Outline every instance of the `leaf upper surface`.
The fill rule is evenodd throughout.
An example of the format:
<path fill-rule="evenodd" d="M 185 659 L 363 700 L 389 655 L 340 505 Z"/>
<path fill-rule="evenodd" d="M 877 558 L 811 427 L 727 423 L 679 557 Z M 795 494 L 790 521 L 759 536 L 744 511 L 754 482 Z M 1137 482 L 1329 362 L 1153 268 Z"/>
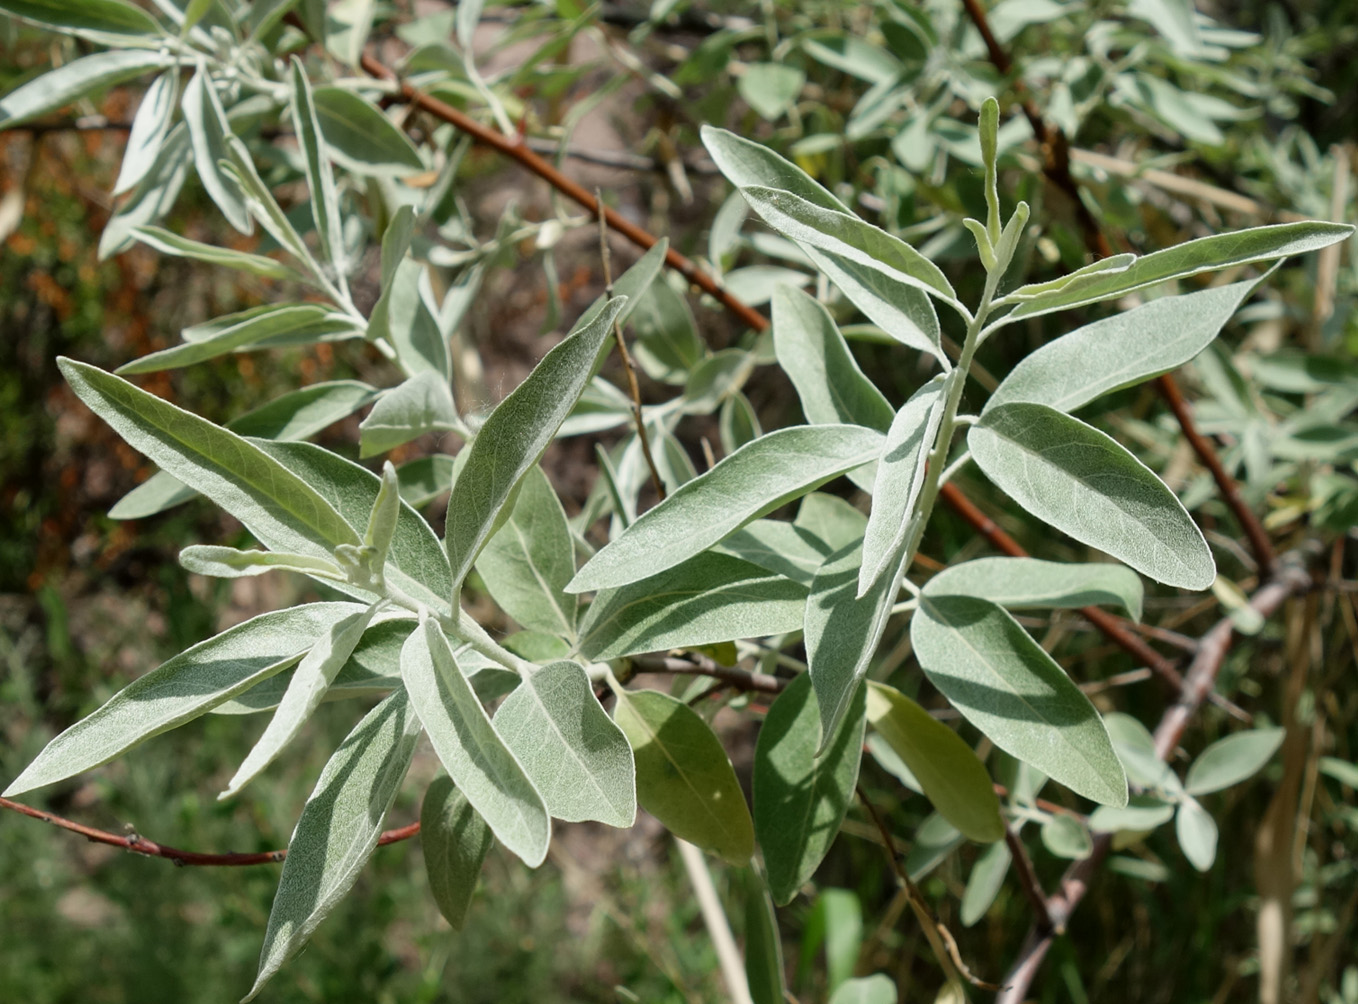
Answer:
<path fill-rule="evenodd" d="M 715 544 L 742 526 L 821 485 L 832 478 L 874 459 L 882 441 L 880 433 L 856 426 L 824 425 L 780 429 L 742 447 L 699 477 L 688 482 L 647 513 L 587 562 L 567 588 L 574 593 L 625 585 L 667 569 Z"/>
<path fill-rule="evenodd" d="M 632 827 L 636 814 L 635 769 L 632 750 L 621 730 L 604 711 L 593 693 L 587 674 L 578 663 L 564 660 L 550 663 L 525 678 L 498 709 L 493 722 L 496 729 L 542 795 L 551 816 L 568 821 L 594 820 L 616 827 Z"/>
<path fill-rule="evenodd" d="M 837 835 L 853 796 L 860 765 L 865 723 L 861 687 L 846 715 L 846 725 L 823 755 L 816 756 L 819 718 L 809 677 L 802 673 L 775 699 L 760 730 L 755 751 L 753 797 L 755 833 L 764 855 L 770 891 L 776 903 L 784 905 L 793 899 L 803 884 L 814 874 Z"/>
<path fill-rule="evenodd" d="M 275 972 L 306 943 L 313 931 L 350 889 L 378 841 L 385 816 L 397 794 L 413 756 L 420 726 L 403 691 L 398 690 L 371 711 L 352 731 L 326 764 L 294 830 L 270 915 L 256 981 L 244 1002 L 252 999 Z"/>
<path fill-rule="evenodd" d="M 432 892 L 441 913 L 455 931 L 462 929 L 484 860 L 493 842 L 493 835 L 485 822 L 446 775 L 439 775 L 430 785 L 425 794 L 420 815 L 420 841 Z"/>
<path fill-rule="evenodd" d="M 312 646 L 322 634 L 343 618 L 362 611 L 362 606 L 350 603 L 318 603 L 262 614 L 189 648 L 122 689 L 98 709 L 54 738 L 3 794 L 6 798 L 58 781 L 108 762 L 147 739 L 197 718 L 286 668 Z"/>
<path fill-rule="evenodd" d="M 959 711 L 998 746 L 1076 792 L 1103 804 L 1125 806 L 1128 797 L 1125 775 L 1107 731 L 1094 706 L 1047 653 L 1002 608 L 986 600 L 960 596 L 924 597 L 911 622 L 911 639 L 921 665 L 929 679 Z"/>
<path fill-rule="evenodd" d="M 922 592 L 928 596 L 965 595 L 984 598 L 1009 609 L 1045 608 L 1077 608 L 1090 605 L 1110 604 L 1122 607 L 1133 620 L 1140 620 L 1144 590 L 1140 578 L 1128 568 L 1120 565 L 1053 562 L 1024 557 L 993 557 L 977 559 L 948 567 L 927 582 Z"/>
<path fill-rule="evenodd" d="M 1079 541 L 1097 547 L 1157 581 L 1190 589 L 1206 589 L 1216 576 L 1214 560 L 1201 532 L 1175 495 L 1160 479 L 1111 437 L 1044 404 L 1012 403 L 989 410 L 969 432 L 968 442 L 977 465 L 999 487 L 1032 514 Z"/>

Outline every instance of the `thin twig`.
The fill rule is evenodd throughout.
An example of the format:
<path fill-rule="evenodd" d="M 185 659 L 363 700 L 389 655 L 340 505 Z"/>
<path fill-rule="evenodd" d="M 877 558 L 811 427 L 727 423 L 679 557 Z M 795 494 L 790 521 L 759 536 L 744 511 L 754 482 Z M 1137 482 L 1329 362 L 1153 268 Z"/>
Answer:
<path fill-rule="evenodd" d="M 1271 577 L 1276 556 L 1269 537 L 1257 517 L 1245 502 L 1234 479 L 1225 470 L 1213 446 L 1197 429 L 1188 406 L 1184 400 L 1171 374 L 1166 373 L 1157 378 L 1157 388 L 1180 424 L 1181 429 L 1194 452 L 1208 469 L 1224 500 L 1248 538 L 1262 579 Z"/>
<path fill-rule="evenodd" d="M 629 388 L 637 433 L 643 455 L 650 472 L 653 485 L 659 500 L 663 501 L 666 496 L 665 488 L 653 456 L 644 420 L 640 390 L 632 358 L 627 347 L 620 322 L 615 319 L 613 329 L 615 341 L 623 366 Z M 611 256 L 608 240 L 608 228 L 606 220 L 599 215 L 599 234 L 600 254 L 605 283 L 605 294 L 608 301 L 614 299 L 614 293 L 611 269 Z M 595 189 L 595 198 L 598 205 L 603 205 L 600 189 Z"/>
<path fill-rule="evenodd" d="M 1025 846 L 1011 825 L 1006 824 L 1004 838 L 1014 864 L 1020 887 L 1032 907 L 1038 926 L 1051 927 L 1051 918 L 1048 911 L 1046 894 L 1041 885 Z"/>
<path fill-rule="evenodd" d="M 248 853 L 205 853 L 186 850 L 155 842 L 135 833 L 120 835 L 78 823 L 64 817 L 4 798 L 0 798 L 0 807 L 40 820 L 85 837 L 92 842 L 101 843 L 146 856 L 167 859 L 180 866 L 245 866 L 283 862 L 289 852 L 285 849 Z M 379 838 L 378 845 L 385 845 L 405 840 L 418 835 L 421 823 L 416 822 L 400 828 L 384 831 Z"/>
<path fill-rule="evenodd" d="M 908 901 L 931 947 L 951 982 L 959 975 L 978 988 L 993 991 L 1000 989 L 999 985 L 980 979 L 973 974 L 962 959 L 956 942 L 946 925 L 935 918 L 926 901 L 902 864 L 893 838 L 878 810 L 859 785 L 856 789 L 858 797 L 875 825 L 895 876 L 908 897 Z"/>
<path fill-rule="evenodd" d="M 511 137 L 481 123 L 453 106 L 421 92 L 369 54 L 364 54 L 360 62 L 364 71 L 380 79 L 397 82 L 402 97 L 409 103 L 451 124 L 478 142 L 500 151 L 594 214 L 603 216 L 609 226 L 643 249 L 650 249 L 658 241 L 655 236 L 603 205 L 584 187 L 564 175 L 517 137 Z M 758 312 L 734 296 L 718 281 L 692 261 L 670 247 L 666 253 L 666 263 L 691 283 L 718 300 L 730 312 L 749 326 L 762 332 L 769 322 Z"/>
<path fill-rule="evenodd" d="M 786 681 L 776 677 L 735 667 L 726 667 L 705 656 L 695 653 L 682 657 L 659 655 L 648 655 L 634 656 L 631 661 L 637 672 L 662 673 L 681 675 L 698 675 L 711 677 L 736 690 L 778 694 L 786 687 Z"/>

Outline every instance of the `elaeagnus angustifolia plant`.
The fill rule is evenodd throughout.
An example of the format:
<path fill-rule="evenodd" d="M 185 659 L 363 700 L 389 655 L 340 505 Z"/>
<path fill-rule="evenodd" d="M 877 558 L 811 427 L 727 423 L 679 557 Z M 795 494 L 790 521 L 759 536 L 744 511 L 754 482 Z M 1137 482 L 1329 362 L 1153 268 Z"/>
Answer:
<path fill-rule="evenodd" d="M 1104 714 L 1015 612 L 1102 607 L 1138 622 L 1146 585 L 1202 592 L 1218 581 L 1214 549 L 1173 489 L 1123 442 L 1080 414 L 1101 397 L 1169 372 L 1201 355 L 1281 261 L 1345 240 L 1350 226 L 1305 220 L 1205 236 L 1148 253 L 1105 256 L 1058 278 L 1024 282 L 1032 241 L 1029 203 L 1003 208 L 999 186 L 1000 104 L 979 100 L 979 218 L 956 218 L 973 241 L 966 266 L 950 244 L 948 271 L 765 145 L 716 126 L 700 130 L 708 156 L 739 195 L 719 224 L 731 235 L 751 211 L 790 266 L 768 292 L 772 332 L 714 352 L 698 336 L 680 289 L 666 278 L 663 239 L 611 283 L 515 388 L 487 412 L 458 401 L 463 321 L 502 250 L 533 241 L 542 252 L 588 216 L 506 221 L 493 239 L 477 241 L 457 197 L 461 148 L 443 132 L 414 143 L 393 109 L 421 95 L 367 61 L 372 4 L 170 2 L 0 0 L 0 9 L 90 42 L 78 56 L 0 97 L 0 127 L 21 126 L 106 86 L 150 78 L 131 127 L 101 254 L 135 244 L 274 282 L 278 299 L 185 329 L 180 343 L 126 362 L 115 374 L 67 357 L 59 365 L 75 394 L 160 471 L 117 503 L 114 518 L 148 518 L 200 493 L 240 521 L 258 548 L 192 542 L 179 555 L 188 571 L 227 579 L 278 572 L 310 578 L 314 601 L 262 613 L 182 651 L 57 736 L 4 791 L 6 798 L 60 783 L 208 713 L 263 716 L 268 723 L 219 796 L 233 799 L 289 749 L 321 702 L 346 700 L 354 721 L 297 817 L 263 943 L 253 998 L 357 881 L 424 737 L 443 770 L 425 792 L 419 834 L 438 907 L 455 927 L 465 923 L 484 858 L 496 842 L 533 868 L 545 862 L 555 820 L 632 827 L 641 806 L 680 839 L 747 873 L 746 978 L 759 1004 L 784 998 L 774 911 L 806 890 L 853 803 L 864 748 L 929 801 L 932 847 L 983 844 L 961 911 L 968 924 L 990 906 L 1029 821 L 1055 856 L 1088 858 L 1097 834 L 1148 832 L 1173 818 L 1185 855 L 1204 870 L 1215 857 L 1216 825 L 1196 799 L 1255 774 L 1279 747 L 1279 729 L 1244 729 L 1206 749 L 1181 780 L 1148 730 L 1128 714 Z M 345 380 L 308 385 L 220 426 L 127 380 L 240 352 L 348 341 L 382 354 L 396 378 L 389 387 Z M 969 468 L 1057 538 L 1088 548 L 1088 560 L 980 556 L 929 575 L 918 559 L 948 487 Z M 512 91 L 477 70 L 472 42 L 481 4 L 461 3 L 449 23 L 457 43 L 425 44 L 400 71 L 414 87 L 469 102 L 510 135 Z M 714 685 L 772 696 L 753 754 L 752 807 L 708 718 L 690 705 Z M 539 463 L 555 439 L 612 430 L 593 491 L 571 516 Z M 364 407 L 359 456 L 373 459 L 428 433 L 454 433 L 461 449 L 375 470 L 305 440 Z M 165 217 L 193 177 L 230 226 L 256 244 L 201 243 L 167 229 Z M 806 422 L 767 429 L 746 393 L 775 365 L 793 386 Z M 1007 339 L 1019 354 L 1034 320 L 1052 315 L 1059 331 L 989 385 L 977 379 L 977 351 Z M 953 995 L 965 996 L 965 969 L 905 875 L 900 876 Z M 852 318 L 904 366 L 887 375 L 862 371 L 840 322 Z M 653 401 L 600 373 L 629 328 Z M 713 421 L 721 448 L 696 465 L 684 442 L 694 421 Z M 1090 811 L 1063 815 L 1036 806 L 1044 778 Z M 787 82 L 767 63 L 742 88 L 753 106 Z M 638 670 L 700 679 L 670 693 L 633 685 Z M 865 1000 L 896 998 L 882 976 L 845 983 Z M 417 507 L 449 492 L 442 538 Z M 904 645 L 916 661 L 888 682 L 882 655 Z M 997 791 L 990 767 L 1003 755 L 1021 780 Z M 370 245 L 377 295 L 354 293 Z M 495 618 L 473 616 L 470 590 L 494 600 Z M 276 194 L 284 183 L 307 194 L 287 211 Z M 282 123 L 294 140 L 276 143 L 261 125 Z M 1189 284 L 1190 277 L 1226 272 L 1229 281 Z M 975 275 L 960 293 L 948 275 Z"/>

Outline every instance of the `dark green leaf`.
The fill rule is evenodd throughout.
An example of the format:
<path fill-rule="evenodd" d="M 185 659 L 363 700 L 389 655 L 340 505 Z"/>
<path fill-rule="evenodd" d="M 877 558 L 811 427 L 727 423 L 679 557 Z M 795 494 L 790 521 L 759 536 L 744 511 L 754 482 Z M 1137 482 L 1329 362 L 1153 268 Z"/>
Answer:
<path fill-rule="evenodd" d="M 462 929 L 484 860 L 493 842 L 492 832 L 447 775 L 440 775 L 430 784 L 423 801 L 420 816 L 420 839 L 431 890 L 440 912 L 456 931 Z"/>

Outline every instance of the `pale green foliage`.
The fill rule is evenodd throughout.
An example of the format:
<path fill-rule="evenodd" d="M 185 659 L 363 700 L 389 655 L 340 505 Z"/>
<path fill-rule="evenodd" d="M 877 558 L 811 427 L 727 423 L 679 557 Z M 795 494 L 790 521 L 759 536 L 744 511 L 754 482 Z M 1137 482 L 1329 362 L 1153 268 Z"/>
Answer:
<path fill-rule="evenodd" d="M 529 674 L 499 708 L 494 719 L 494 727 L 541 793 L 551 816 L 567 821 L 595 820 L 617 827 L 630 827 L 635 820 L 636 804 L 633 753 L 623 734 L 597 703 L 584 670 L 575 662 L 557 660 Z"/>
<path fill-rule="evenodd" d="M 1102 721 L 1087 697 L 1003 609 L 986 600 L 952 596 L 926 598 L 911 623 L 911 638 L 923 670 L 950 702 L 1001 748 L 1038 768 L 1056 781 L 1097 802 L 1119 806 L 1127 801 L 1126 779 Z"/>
<path fill-rule="evenodd" d="M 458 665 L 441 627 L 432 619 L 425 619 L 408 640 L 401 655 L 402 675 L 411 703 L 448 774 L 504 845 L 530 865 L 540 864 L 546 855 L 551 825 L 543 798 L 515 756 L 501 738 Z"/>
<path fill-rule="evenodd" d="M 0 0 L 5 12 L 116 48 L 79 56 L 0 97 L 0 129 L 23 124 L 140 76 L 154 77 L 134 119 L 101 256 L 141 242 L 153 251 L 290 285 L 284 296 L 183 330 L 181 343 L 124 363 L 119 374 L 158 373 L 237 353 L 349 340 L 391 363 L 391 385 L 338 381 L 297 390 L 219 426 L 82 362 L 59 361 L 76 395 L 162 470 L 115 505 L 114 518 L 149 517 L 200 492 L 238 519 L 265 550 L 198 544 L 182 549 L 182 565 L 207 576 L 299 573 L 362 603 L 314 603 L 263 615 L 185 650 L 55 738 L 5 793 L 16 794 L 71 777 L 204 713 L 274 713 L 227 789 L 232 794 L 281 754 L 323 700 L 384 697 L 331 757 L 296 827 L 266 935 L 254 995 L 349 889 L 376 841 L 423 729 L 448 774 L 429 785 L 421 815 L 426 866 L 438 908 L 460 928 L 493 837 L 531 866 L 546 858 L 553 818 L 631 826 L 639 803 L 674 833 L 739 866 L 762 854 L 745 878 L 747 975 L 757 1004 L 785 996 L 777 923 L 770 902 L 796 899 L 838 834 L 856 786 L 864 737 L 880 762 L 937 808 L 913 836 L 906 869 L 923 876 L 965 839 L 989 843 L 968 876 L 960 917 L 974 924 L 995 900 L 1012 862 L 1002 836 L 1033 818 L 1050 853 L 1074 861 L 1091 853 L 1092 833 L 1141 833 L 1174 821 L 1184 855 L 1203 871 L 1215 860 L 1216 824 L 1197 799 L 1259 772 L 1282 742 L 1279 729 L 1241 731 L 1207 747 L 1180 782 L 1141 723 L 1115 712 L 1105 720 L 1061 667 L 1006 610 L 1114 605 L 1140 618 L 1144 575 L 1169 586 L 1203 590 L 1217 574 L 1212 551 L 1177 495 L 1124 445 L 1068 413 L 1195 358 L 1254 485 L 1275 486 L 1285 466 L 1356 455 L 1331 424 L 1350 409 L 1342 382 L 1274 359 L 1259 370 L 1270 392 L 1309 396 L 1298 413 L 1271 424 L 1209 345 L 1267 276 L 1166 295 L 1069 329 L 1018 362 L 974 415 L 976 349 L 1010 323 L 1113 300 L 1212 271 L 1273 263 L 1345 240 L 1353 228 L 1305 221 L 1205 237 L 1142 256 L 1116 255 L 1055 279 L 1016 286 L 1036 236 L 1025 201 L 1003 216 L 999 169 L 1028 127 L 987 97 L 974 141 L 942 140 L 958 98 L 977 103 L 979 82 L 964 74 L 942 91 L 928 11 L 892 15 L 887 47 L 844 32 L 819 30 L 746 65 L 735 89 L 759 117 L 800 128 L 807 76 L 820 63 L 871 85 L 835 135 L 805 136 L 795 148 L 802 163 L 892 128 L 889 151 L 868 161 L 885 206 L 867 222 L 845 184 L 832 193 L 791 161 L 738 134 L 703 126 L 703 143 L 735 189 L 709 230 L 712 260 L 734 291 L 772 304 L 772 336 L 734 335 L 715 352 L 679 281 L 659 279 L 669 245 L 659 240 L 488 415 L 469 413 L 460 388 L 476 380 L 463 325 L 489 269 L 531 242 L 549 279 L 551 326 L 562 311 L 555 253 L 569 215 L 530 221 L 509 209 L 492 239 L 481 241 L 461 204 L 459 150 L 438 132 L 417 149 L 383 81 L 351 73 L 386 7 L 368 2 L 245 5 L 157 0 L 155 15 L 122 0 Z M 945 482 L 969 461 L 1041 523 L 1130 565 L 990 557 L 952 566 L 918 586 L 909 579 Z M 736 660 L 782 680 L 755 747 L 753 820 L 722 742 L 688 703 L 656 691 L 624 689 L 638 656 L 687 650 L 699 671 Z M 1088 823 L 1038 808 L 1021 780 L 1002 806 L 968 729 L 960 734 L 883 680 L 908 618 L 912 649 L 930 684 L 991 744 L 1098 804 Z M 411 58 L 412 74 L 507 125 L 514 74 L 482 79 L 472 59 L 482 3 L 462 3 L 451 17 L 458 49 L 430 45 Z M 827 948 L 831 1004 L 895 1000 L 889 979 L 850 979 L 862 942 L 862 914 L 852 893 L 824 889 L 809 912 L 804 952 Z M 580 513 L 571 517 L 538 463 L 554 439 L 611 429 L 620 435 Z M 1112 82 L 1122 102 L 1204 142 L 1230 114 L 1189 100 L 1166 79 L 1132 68 Z M 245 234 L 258 224 L 273 243 L 251 252 L 191 240 L 161 226 L 192 169 L 227 222 Z M 463 449 L 373 471 L 303 440 L 371 403 L 359 431 L 364 459 L 441 431 L 458 433 Z M 983 177 L 984 219 L 964 219 L 957 205 L 898 235 L 900 200 L 924 198 L 949 157 Z M 668 498 L 645 510 L 649 478 L 630 398 L 601 368 L 629 317 L 636 364 L 669 398 L 636 402 Z M 1179 62 L 1216 45 L 1187 4 L 1138 2 L 1129 14 L 1152 21 Z M 792 384 L 809 425 L 771 429 L 752 380 L 775 364 Z M 502 642 L 460 600 L 468 580 L 526 630 Z M 984 290 L 964 301 L 934 257 L 951 262 L 971 232 Z M 858 364 L 845 332 L 894 352 L 891 383 Z M 380 287 L 361 309 L 348 284 L 380 238 Z M 723 458 L 689 456 L 693 418 L 714 425 Z M 450 491 L 443 540 L 412 507 Z M 1037 20 L 1024 5 L 1002 5 L 994 20 L 1010 34 Z M 850 501 L 814 491 L 843 475 L 866 493 Z M 284 126 L 297 143 L 260 151 L 260 126 Z M 605 679 L 617 703 L 611 720 L 591 686 Z M 285 211 L 271 186 L 287 182 L 303 202 Z M 737 263 L 742 247 L 756 247 L 776 265 Z M 284 15 L 294 11 L 317 46 L 310 52 Z M 1056 109 L 1071 136 L 1086 109 Z M 961 320 L 945 339 L 936 303 Z M 795 521 L 778 510 L 801 499 Z"/>
<path fill-rule="evenodd" d="M 1080 541 L 1099 548 L 1159 582 L 1194 589 L 1205 589 L 1216 576 L 1215 564 L 1203 536 L 1176 496 L 1145 466 L 1108 435 L 1042 404 L 1012 403 L 990 410 L 968 434 L 968 443 L 978 465 L 993 482 L 1033 514 Z"/>
<path fill-rule="evenodd" d="M 377 845 L 385 816 L 398 792 L 415 750 L 419 723 L 404 692 L 395 692 L 360 721 L 327 763 L 293 833 L 265 935 L 256 983 L 244 1000 L 252 999 L 286 960 L 300 950 L 316 926 L 353 885 L 364 863 Z"/>

